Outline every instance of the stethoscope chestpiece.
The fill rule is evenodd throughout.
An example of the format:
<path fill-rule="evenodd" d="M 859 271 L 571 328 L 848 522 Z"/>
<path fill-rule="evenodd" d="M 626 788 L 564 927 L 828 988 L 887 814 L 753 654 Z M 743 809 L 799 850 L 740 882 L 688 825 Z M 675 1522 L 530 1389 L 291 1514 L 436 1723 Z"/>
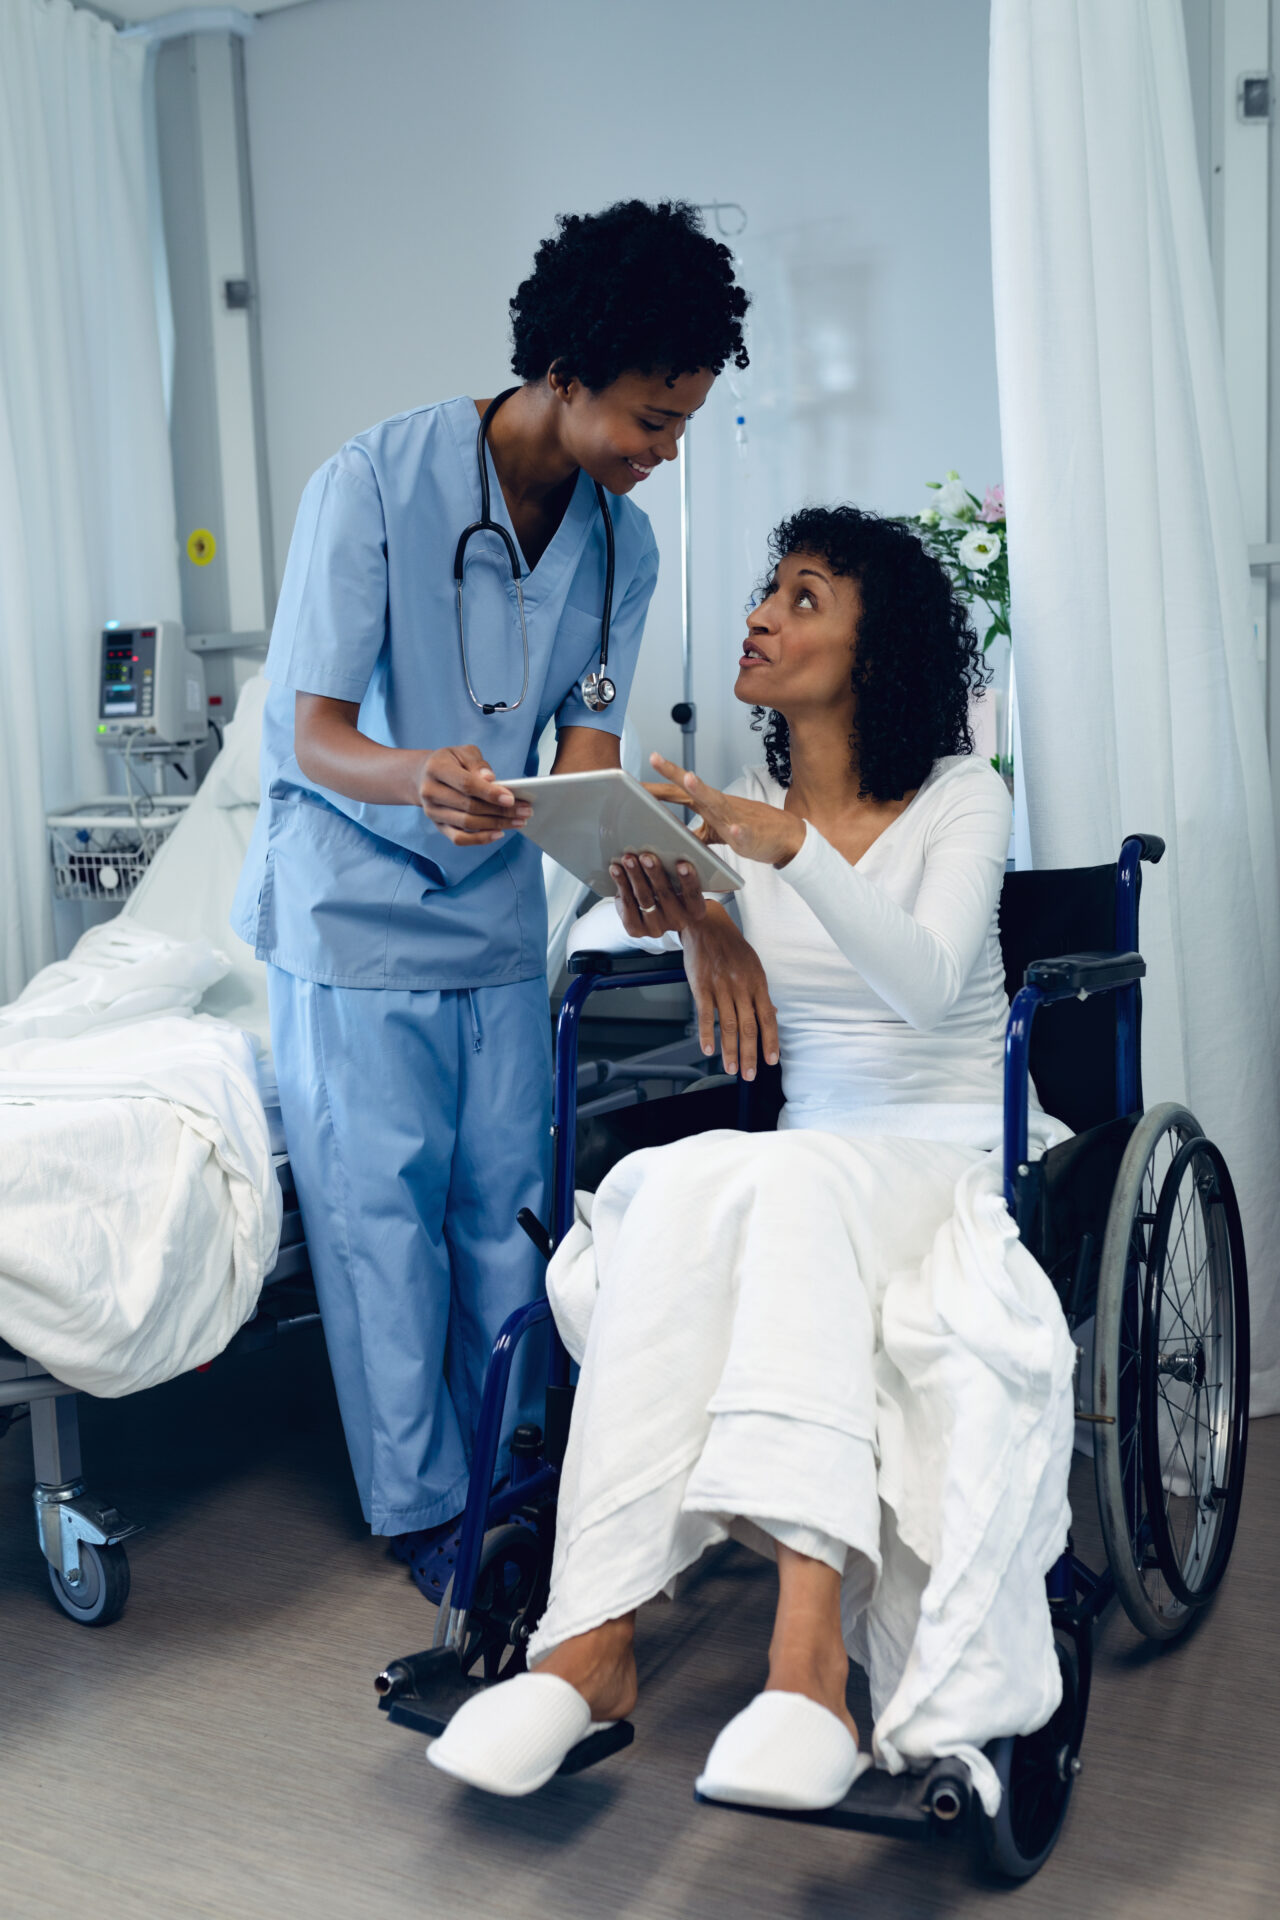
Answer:
<path fill-rule="evenodd" d="M 584 703 L 589 710 L 597 713 L 603 711 L 616 700 L 616 688 L 613 682 L 608 676 L 592 671 L 586 675 L 581 685 L 581 690 Z"/>

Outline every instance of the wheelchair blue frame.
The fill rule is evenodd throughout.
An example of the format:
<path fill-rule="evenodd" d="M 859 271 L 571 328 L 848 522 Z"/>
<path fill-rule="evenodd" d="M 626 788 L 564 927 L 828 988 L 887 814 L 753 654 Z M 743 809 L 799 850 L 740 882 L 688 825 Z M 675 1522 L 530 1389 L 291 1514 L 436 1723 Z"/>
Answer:
<path fill-rule="evenodd" d="M 542 1322 L 551 1321 L 548 1386 L 552 1392 L 569 1387 L 571 1360 L 555 1328 L 548 1303 L 544 1297 L 513 1313 L 503 1325 L 494 1347 L 478 1417 L 470 1483 L 454 1573 L 448 1633 L 450 1643 L 459 1638 L 474 1595 L 484 1535 L 559 1481 L 558 1466 L 548 1463 L 523 1480 L 512 1480 L 485 1500 L 481 1489 L 492 1485 L 496 1468 L 508 1383 L 515 1350 L 523 1336 Z M 635 986 L 684 983 L 683 964 L 612 976 L 584 974 L 572 978 L 558 1017 L 553 1100 L 554 1167 L 550 1243 L 557 1246 L 573 1221 L 576 1159 L 576 1091 L 581 1012 L 591 992 Z"/>
<path fill-rule="evenodd" d="M 1123 843 L 1117 867 L 1114 953 L 1077 955 L 1035 964 L 1011 1004 L 1005 1044 L 1003 1170 L 1005 1199 L 1017 1220 L 1020 1170 L 1027 1168 L 1031 1030 L 1038 1008 L 1077 995 L 1117 992 L 1116 1111 L 1123 1116 L 1140 1104 L 1138 983 L 1146 969 L 1136 948 L 1140 862 L 1163 850 L 1153 836 L 1132 836 Z M 499 1334 L 488 1371 L 477 1427 L 471 1479 L 454 1576 L 446 1643 L 458 1645 L 473 1600 L 485 1533 L 559 1483 L 559 1465 L 547 1460 L 522 1480 L 515 1477 L 485 1498 L 495 1476 L 508 1383 L 514 1354 L 521 1339 L 536 1326 L 551 1320 L 550 1306 L 544 1297 L 510 1315 Z M 592 993 L 644 985 L 666 985 L 684 982 L 684 966 L 656 964 L 653 968 L 610 974 L 579 973 L 569 984 L 558 1017 L 553 1104 L 554 1167 L 550 1248 L 558 1244 L 573 1222 L 576 1160 L 576 1092 L 581 1016 Z M 1103 1610 L 1113 1591 L 1110 1570 L 1097 1575 L 1068 1551 L 1046 1578 L 1050 1601 L 1073 1617 L 1066 1623 L 1076 1631 Z M 548 1385 L 552 1392 L 569 1388 L 571 1362 L 551 1321 Z"/>

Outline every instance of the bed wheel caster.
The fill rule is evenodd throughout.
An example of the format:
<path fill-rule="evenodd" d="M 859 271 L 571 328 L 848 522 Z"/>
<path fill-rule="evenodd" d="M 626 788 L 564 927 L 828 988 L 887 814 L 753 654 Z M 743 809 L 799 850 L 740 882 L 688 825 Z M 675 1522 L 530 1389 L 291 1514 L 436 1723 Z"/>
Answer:
<path fill-rule="evenodd" d="M 129 1595 L 131 1580 L 127 1555 L 123 1545 L 99 1546 L 81 1543 L 78 1568 L 67 1574 L 51 1563 L 48 1568 L 51 1587 L 58 1604 L 77 1624 L 98 1627 L 112 1623 L 122 1615 Z"/>
<path fill-rule="evenodd" d="M 124 1610 L 130 1590 L 130 1570 L 123 1542 L 142 1529 L 87 1493 L 79 1482 L 57 1486 L 37 1485 L 33 1493 L 38 1536 L 46 1560 L 54 1598 L 71 1619 L 82 1625 L 103 1626 L 117 1620 Z"/>

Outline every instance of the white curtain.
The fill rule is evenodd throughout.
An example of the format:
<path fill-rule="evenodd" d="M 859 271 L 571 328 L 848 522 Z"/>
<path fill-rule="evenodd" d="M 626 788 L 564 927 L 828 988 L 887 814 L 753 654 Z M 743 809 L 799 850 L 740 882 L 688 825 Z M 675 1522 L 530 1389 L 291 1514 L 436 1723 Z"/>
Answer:
<path fill-rule="evenodd" d="M 1146 1102 L 1183 1098 L 1225 1150 L 1242 1200 L 1254 1302 L 1254 1412 L 1280 1409 L 1280 918 L 1264 721 L 1264 680 L 1252 634 L 1246 542 L 1231 438 L 1179 0 L 993 0 L 991 24 L 991 174 L 995 307 L 1021 739 L 1019 817 L 1037 867 L 1111 860 L 1125 832 L 1149 829 L 1168 842 L 1163 866 L 1145 869 L 1141 939 L 1146 960 L 1144 1071 Z"/>
<path fill-rule="evenodd" d="M 107 791 L 108 782 L 94 738 L 97 635 L 106 618 L 177 618 L 180 608 L 171 472 L 155 305 L 144 164 L 144 48 L 65 0 L 0 0 L 0 1001 L 8 1001 L 53 953 L 44 812 Z"/>

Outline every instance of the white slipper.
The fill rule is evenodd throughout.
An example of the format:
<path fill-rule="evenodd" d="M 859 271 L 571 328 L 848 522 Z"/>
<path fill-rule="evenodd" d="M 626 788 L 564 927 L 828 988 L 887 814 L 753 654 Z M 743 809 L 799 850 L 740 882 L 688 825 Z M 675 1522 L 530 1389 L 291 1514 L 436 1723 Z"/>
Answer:
<path fill-rule="evenodd" d="M 790 1811 L 814 1811 L 832 1807 L 842 1800 L 856 1779 L 873 1764 L 872 1755 L 860 1752 L 854 1739 L 835 1714 L 802 1694 L 770 1690 L 760 1694 L 719 1733 L 696 1785 L 698 1795 L 711 1800 Z"/>
<path fill-rule="evenodd" d="M 474 1695 L 455 1714 L 444 1731 L 426 1750 L 431 1765 L 483 1791 L 507 1797 L 526 1796 L 550 1781 L 573 1746 L 611 1722 L 593 1723 L 587 1702 L 573 1686 L 553 1674 L 523 1673 Z"/>

